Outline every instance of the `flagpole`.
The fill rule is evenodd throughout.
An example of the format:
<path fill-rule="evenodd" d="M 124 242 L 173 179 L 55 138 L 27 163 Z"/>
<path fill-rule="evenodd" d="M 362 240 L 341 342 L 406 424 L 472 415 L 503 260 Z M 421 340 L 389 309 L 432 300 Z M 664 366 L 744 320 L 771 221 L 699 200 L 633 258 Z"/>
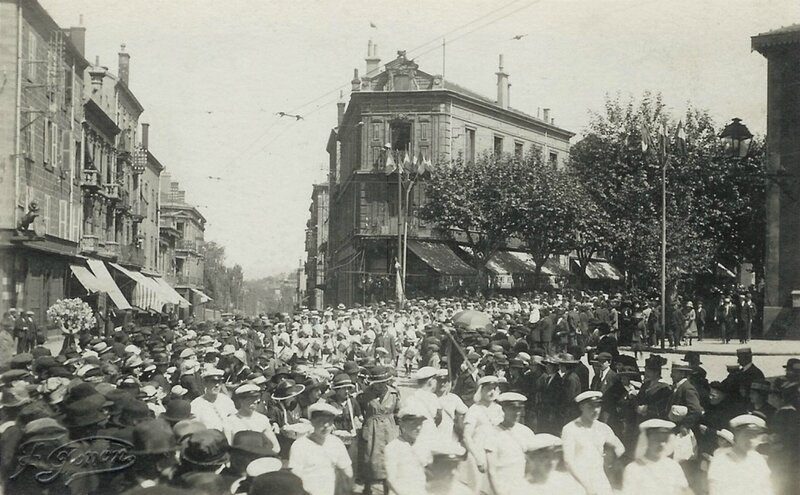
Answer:
<path fill-rule="evenodd" d="M 661 252 L 661 299 L 662 327 L 660 347 L 663 351 L 665 349 L 666 319 L 666 258 L 667 240 L 666 233 L 667 229 L 666 224 L 666 171 L 668 160 L 665 149 L 662 161 L 662 182 L 661 180 L 662 190 L 662 213 Z"/>
<path fill-rule="evenodd" d="M 398 221 L 397 254 L 397 259 L 399 263 L 401 259 L 402 239 L 402 222 L 403 212 L 402 189 L 402 165 L 398 162 L 397 167 L 398 200 Z M 404 294 L 399 294 L 397 303 L 398 309 L 402 309 Z M 402 280 L 398 282 L 402 283 Z M 401 271 L 402 267 L 400 267 Z"/>

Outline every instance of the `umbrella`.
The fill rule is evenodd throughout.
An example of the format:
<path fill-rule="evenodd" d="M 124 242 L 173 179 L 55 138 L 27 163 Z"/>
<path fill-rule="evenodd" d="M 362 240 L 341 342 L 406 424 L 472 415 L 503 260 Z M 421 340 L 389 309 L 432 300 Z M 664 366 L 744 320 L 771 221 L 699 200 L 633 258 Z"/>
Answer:
<path fill-rule="evenodd" d="M 451 318 L 454 325 L 459 327 L 478 330 L 481 329 L 493 329 L 491 316 L 483 312 L 475 310 L 466 310 L 457 313 Z"/>

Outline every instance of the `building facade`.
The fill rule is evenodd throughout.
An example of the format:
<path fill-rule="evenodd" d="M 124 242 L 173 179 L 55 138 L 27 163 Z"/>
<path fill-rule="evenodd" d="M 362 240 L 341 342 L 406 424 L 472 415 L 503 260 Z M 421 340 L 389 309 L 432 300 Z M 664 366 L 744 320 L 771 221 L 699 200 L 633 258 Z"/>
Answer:
<path fill-rule="evenodd" d="M 800 141 L 797 137 L 800 132 L 800 32 L 800 25 L 789 26 L 752 37 L 752 48 L 767 58 L 767 172 L 771 177 L 766 183 L 766 217 L 765 284 L 763 326 L 766 335 L 785 337 L 800 338 L 800 222 L 798 198 L 800 191 Z"/>
<path fill-rule="evenodd" d="M 308 307 L 320 310 L 324 308 L 325 272 L 326 268 L 325 262 L 328 238 L 329 183 L 314 184 L 311 200 L 310 217 L 306 227 L 306 241 L 305 245 L 306 255 L 305 273 L 306 277 L 306 294 Z"/>
<path fill-rule="evenodd" d="M 26 1 L 0 0 L 0 17 L 3 21 L 0 31 L 0 64 L 3 68 L 3 89 L 0 93 L 0 314 L 14 307 L 34 311 L 38 322 L 44 323 L 46 309 L 69 291 L 69 261 L 77 252 L 81 219 L 80 171 L 77 158 L 82 154 L 83 74 L 88 64 L 83 55 L 83 41 L 78 34 L 77 44 L 47 13 L 36 0 Z"/>
<path fill-rule="evenodd" d="M 327 147 L 330 159 L 330 199 L 329 236 L 327 248 L 326 303 L 366 303 L 394 298 L 395 289 L 395 261 L 400 256 L 398 236 L 403 227 L 400 219 L 397 176 L 386 166 L 389 153 L 397 163 L 407 154 L 428 161 L 434 166 L 475 160 L 483 153 L 522 155 L 532 150 L 539 151 L 555 167 L 562 166 L 568 158 L 571 132 L 556 126 L 547 109 L 542 119 L 511 108 L 509 76 L 504 69 L 501 55 L 497 79 L 497 99 L 490 99 L 435 75 L 424 72 L 400 50 L 396 58 L 381 68 L 376 46 L 369 42 L 366 77 L 360 78 L 356 69 L 348 105 L 339 104 L 338 126 L 331 132 Z M 408 252 L 406 286 L 409 296 L 415 290 L 425 293 L 446 293 L 462 289 L 473 280 L 474 270 L 417 213 L 426 200 L 423 180 L 415 186 L 403 201 L 408 221 Z"/>
<path fill-rule="evenodd" d="M 179 182 L 172 180 L 168 173 L 161 177 L 160 223 L 161 241 L 168 245 L 164 251 L 170 256 L 174 251 L 174 257 L 170 259 L 162 258 L 162 262 L 168 265 L 163 273 L 167 282 L 174 287 L 181 296 L 191 303 L 191 307 L 187 309 L 181 314 L 185 317 L 204 318 L 204 305 L 211 300 L 203 291 L 204 287 L 204 235 L 206 219 L 197 208 L 186 202 L 186 192 L 180 188 Z"/>

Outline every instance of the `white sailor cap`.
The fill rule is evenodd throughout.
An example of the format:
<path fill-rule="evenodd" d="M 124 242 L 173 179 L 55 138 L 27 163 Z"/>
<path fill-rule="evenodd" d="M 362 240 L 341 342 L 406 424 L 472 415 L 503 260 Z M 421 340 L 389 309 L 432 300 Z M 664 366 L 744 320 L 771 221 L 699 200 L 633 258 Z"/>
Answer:
<path fill-rule="evenodd" d="M 749 428 L 762 429 L 766 427 L 764 419 L 755 415 L 749 414 L 744 414 L 735 417 L 730 420 L 730 425 L 732 429 L 745 428 Z"/>
<path fill-rule="evenodd" d="M 588 400 L 596 401 L 600 401 L 604 395 L 599 391 L 589 390 L 579 394 L 574 398 L 575 402 L 579 404 L 585 401 L 590 401 Z"/>
<path fill-rule="evenodd" d="M 527 402 L 527 397 L 522 394 L 515 392 L 504 392 L 499 395 L 496 400 L 499 404 L 500 403 Z"/>
<path fill-rule="evenodd" d="M 426 380 L 432 377 L 437 376 L 438 370 L 431 366 L 425 366 L 419 369 L 414 375 L 415 380 Z"/>
<path fill-rule="evenodd" d="M 656 429 L 661 430 L 667 430 L 671 431 L 675 429 L 676 424 L 671 421 L 669 421 L 657 418 L 653 418 L 642 422 L 639 426 L 640 431 L 644 431 Z"/>
<path fill-rule="evenodd" d="M 323 401 L 319 401 L 311 405 L 308 409 L 309 417 L 311 417 L 315 414 L 327 414 L 331 415 L 336 416 L 340 415 L 342 411 L 332 405 L 327 403 Z"/>
<path fill-rule="evenodd" d="M 545 433 L 541 433 L 533 436 L 530 442 L 526 445 L 525 452 L 530 453 L 544 449 L 548 449 L 560 447 L 562 446 L 562 442 L 560 438 L 554 435 Z"/>

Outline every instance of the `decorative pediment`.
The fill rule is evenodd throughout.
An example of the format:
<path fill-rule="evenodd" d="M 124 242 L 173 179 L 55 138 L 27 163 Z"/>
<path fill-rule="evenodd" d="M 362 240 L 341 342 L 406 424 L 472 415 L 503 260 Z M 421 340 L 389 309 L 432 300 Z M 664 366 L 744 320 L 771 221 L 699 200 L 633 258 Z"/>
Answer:
<path fill-rule="evenodd" d="M 369 84 L 371 90 L 378 91 L 405 91 L 435 89 L 442 87 L 441 77 L 431 75 L 419 70 L 419 66 L 413 59 L 409 60 L 406 56 L 406 52 L 402 50 L 397 52 L 397 58 L 384 66 L 384 71 L 372 78 Z"/>

